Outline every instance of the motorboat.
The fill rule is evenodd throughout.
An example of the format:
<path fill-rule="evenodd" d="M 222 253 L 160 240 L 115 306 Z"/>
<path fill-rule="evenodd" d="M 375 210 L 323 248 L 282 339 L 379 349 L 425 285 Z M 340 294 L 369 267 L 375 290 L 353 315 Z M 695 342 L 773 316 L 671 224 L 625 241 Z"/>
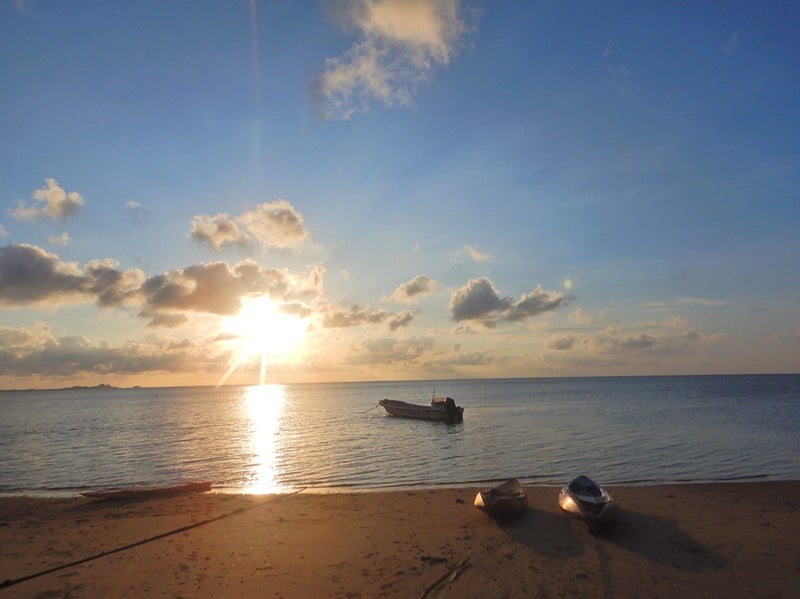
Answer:
<path fill-rule="evenodd" d="M 616 522 L 619 512 L 619 508 L 609 492 L 586 475 L 581 475 L 569 481 L 561 490 L 558 499 L 558 504 L 561 509 L 576 518 L 585 522 L 590 531 L 594 533 Z"/>
<path fill-rule="evenodd" d="M 377 403 L 384 408 L 388 415 L 396 417 L 444 422 L 447 423 L 458 423 L 463 421 L 463 408 L 457 405 L 453 399 L 448 397 L 433 397 L 430 405 L 426 405 L 414 404 L 398 400 L 382 399 Z"/>
<path fill-rule="evenodd" d="M 515 479 L 509 479 L 500 485 L 478 492 L 474 500 L 474 506 L 491 517 L 499 520 L 522 516 L 525 512 L 528 505 L 527 494 L 523 486 Z"/>

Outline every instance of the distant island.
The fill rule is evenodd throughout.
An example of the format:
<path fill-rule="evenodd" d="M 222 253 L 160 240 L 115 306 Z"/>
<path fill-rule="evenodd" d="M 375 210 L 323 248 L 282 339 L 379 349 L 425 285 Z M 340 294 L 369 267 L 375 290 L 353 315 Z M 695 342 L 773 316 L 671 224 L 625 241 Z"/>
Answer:
<path fill-rule="evenodd" d="M 134 389 L 140 389 L 143 387 L 136 385 L 129 387 L 119 387 L 107 384 L 98 384 L 93 386 L 77 385 L 67 387 L 44 389 L 37 388 L 0 390 L 0 393 L 5 392 L 18 392 L 41 391 L 56 391 L 79 390 L 85 390 L 89 391 L 96 390 L 111 390 Z"/>

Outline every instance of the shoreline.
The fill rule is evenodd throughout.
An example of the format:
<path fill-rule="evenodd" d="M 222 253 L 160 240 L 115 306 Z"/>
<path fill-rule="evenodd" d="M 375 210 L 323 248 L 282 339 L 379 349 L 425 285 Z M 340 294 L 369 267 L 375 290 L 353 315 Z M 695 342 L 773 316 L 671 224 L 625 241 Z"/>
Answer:
<path fill-rule="evenodd" d="M 617 528 L 597 537 L 557 508 L 558 486 L 526 485 L 530 507 L 521 519 L 498 523 L 473 507 L 472 500 L 482 486 L 323 494 L 305 491 L 292 494 L 250 495 L 211 492 L 145 500 L 99 501 L 81 498 L 0 497 L 0 579 L 13 582 L 0 591 L 0 598 L 41 596 L 54 597 L 135 596 L 207 597 L 226 596 L 257 597 L 556 597 L 566 595 L 582 597 L 716 597 L 723 588 L 727 596 L 794 597 L 800 564 L 795 535 L 800 528 L 800 480 L 627 486 L 606 485 L 622 509 Z"/>
<path fill-rule="evenodd" d="M 491 487 L 508 479 L 495 479 L 495 480 L 413 485 L 358 486 L 326 486 L 287 487 L 265 491 L 256 491 L 241 487 L 228 487 L 216 486 L 212 483 L 211 493 L 227 495 L 258 496 L 271 496 L 292 495 L 298 493 L 326 495 L 333 494 L 361 494 L 448 490 L 455 489 Z M 800 482 L 800 479 L 788 478 L 774 478 L 770 475 L 750 475 L 723 479 L 670 480 L 658 481 L 652 480 L 611 482 L 597 481 L 610 488 L 627 488 L 676 486 L 746 484 Z M 81 489 L 59 490 L 40 490 L 0 491 L 0 500 L 17 498 L 60 499 L 81 498 L 84 491 L 101 490 L 101 487 L 88 487 Z M 568 481 L 552 482 L 531 481 L 519 478 L 524 487 L 560 488 Z M 110 488 L 123 488 L 137 485 L 118 485 Z M 153 486 L 160 486 L 165 483 L 153 483 Z"/>

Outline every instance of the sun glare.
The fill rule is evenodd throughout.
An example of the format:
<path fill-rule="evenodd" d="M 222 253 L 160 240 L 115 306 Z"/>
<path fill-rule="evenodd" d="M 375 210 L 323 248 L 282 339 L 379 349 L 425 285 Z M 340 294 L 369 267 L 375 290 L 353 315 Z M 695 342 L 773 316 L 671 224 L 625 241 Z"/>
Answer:
<path fill-rule="evenodd" d="M 279 306 L 265 296 L 246 300 L 237 315 L 227 318 L 223 325 L 223 331 L 232 336 L 238 346 L 235 360 L 225 378 L 242 363 L 254 357 L 259 357 L 261 361 L 261 372 L 260 383 L 264 384 L 266 367 L 268 358 L 273 357 L 287 358 L 290 354 L 302 341 L 306 332 L 306 323 L 296 316 L 281 311 Z"/>
<path fill-rule="evenodd" d="M 281 415 L 286 399 L 285 387 L 278 385 L 260 385 L 247 388 L 244 405 L 250 422 L 251 432 L 251 444 L 253 455 L 252 471 L 247 484 L 247 493 L 275 493 L 281 490 L 277 477 L 278 471 L 277 441 Z"/>

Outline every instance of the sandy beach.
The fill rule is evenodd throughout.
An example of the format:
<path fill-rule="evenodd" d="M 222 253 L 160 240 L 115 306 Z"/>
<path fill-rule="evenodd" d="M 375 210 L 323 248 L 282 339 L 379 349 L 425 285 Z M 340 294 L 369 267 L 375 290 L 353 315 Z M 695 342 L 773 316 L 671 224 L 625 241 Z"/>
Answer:
<path fill-rule="evenodd" d="M 82 498 L 49 499 L 22 497 L 0 497 L 0 581 L 6 581 L 0 599 L 23 598 L 132 597 L 253 597 L 420 597 L 497 598 L 509 597 L 796 597 L 800 571 L 800 481 L 609 488 L 623 510 L 615 530 L 593 537 L 582 524 L 561 513 L 556 505 L 557 487 L 527 487 L 530 507 L 522 518 L 500 524 L 474 508 L 471 502 L 480 487 L 371 493 L 252 496 L 209 493 L 147 500 L 99 501 Z"/>

